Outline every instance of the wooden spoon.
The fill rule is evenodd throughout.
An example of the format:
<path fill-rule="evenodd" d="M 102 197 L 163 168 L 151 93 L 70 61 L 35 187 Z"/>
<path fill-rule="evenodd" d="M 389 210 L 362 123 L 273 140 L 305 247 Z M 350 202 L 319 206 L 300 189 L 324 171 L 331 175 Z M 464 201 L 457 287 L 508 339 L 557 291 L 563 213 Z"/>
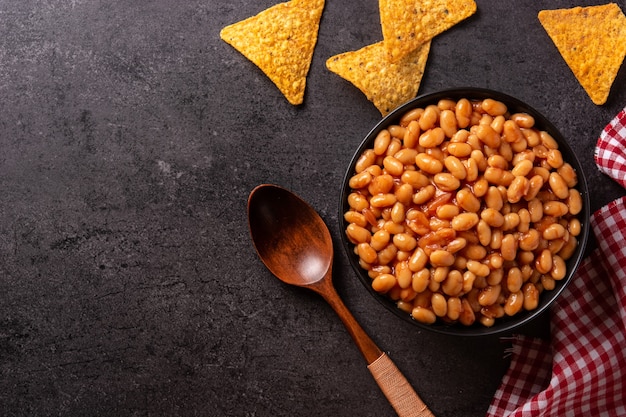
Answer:
<path fill-rule="evenodd" d="M 309 288 L 322 296 L 331 306 L 339 316 L 367 362 L 368 368 L 379 386 L 399 416 L 406 417 L 433 417 L 431 412 L 419 397 L 393 362 L 372 340 L 365 332 L 341 300 L 332 283 L 333 244 L 330 233 L 323 220 L 311 206 L 290 191 L 272 184 L 263 184 L 255 188 L 250 194 L 247 205 L 249 226 L 253 243 L 260 258 L 269 270 L 282 281 L 288 284 Z"/>

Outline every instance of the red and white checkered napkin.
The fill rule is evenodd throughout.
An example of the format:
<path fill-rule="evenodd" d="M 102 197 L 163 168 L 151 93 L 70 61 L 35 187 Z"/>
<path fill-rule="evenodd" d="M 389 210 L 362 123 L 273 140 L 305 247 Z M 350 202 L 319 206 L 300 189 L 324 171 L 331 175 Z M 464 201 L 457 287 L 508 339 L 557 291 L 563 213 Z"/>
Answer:
<path fill-rule="evenodd" d="M 487 417 L 556 416 L 626 416 L 626 196 L 612 202 L 592 215 L 591 225 L 599 246 L 580 266 L 574 278 L 552 308 L 551 329 L 551 341 L 546 341 L 525 336 L 515 336 L 513 341 L 511 365 L 493 399 L 487 413 Z M 626 187 L 626 107 L 603 131 L 597 145 L 596 160 L 599 168 Z"/>
<path fill-rule="evenodd" d="M 594 156 L 596 163 L 601 171 L 605 173 L 618 182 L 624 187 L 626 187 L 626 108 L 624 108 L 603 130 L 597 143 Z"/>

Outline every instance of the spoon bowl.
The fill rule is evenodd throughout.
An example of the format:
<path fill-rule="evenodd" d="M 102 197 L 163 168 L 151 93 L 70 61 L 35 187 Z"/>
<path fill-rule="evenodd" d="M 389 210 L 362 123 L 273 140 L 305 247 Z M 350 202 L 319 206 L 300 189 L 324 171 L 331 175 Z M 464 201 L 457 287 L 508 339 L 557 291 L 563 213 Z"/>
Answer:
<path fill-rule="evenodd" d="M 322 218 L 309 204 L 291 192 L 279 186 L 268 184 L 263 184 L 256 187 L 250 194 L 247 205 L 249 229 L 254 246 L 261 260 L 276 277 L 287 284 L 308 288 L 320 294 L 337 313 L 368 364 L 368 368 L 379 386 L 399 416 L 406 417 L 427 417 L 433 415 L 386 353 L 381 350 L 365 332 L 347 308 L 337 293 L 332 283 L 333 246 L 331 235 Z"/>
<path fill-rule="evenodd" d="M 259 186 L 250 196 L 248 206 L 249 224 L 255 246 L 260 257 L 270 271 L 285 283 L 300 286 L 311 285 L 323 280 L 332 269 L 333 249 L 331 236 L 324 222 L 310 205 L 281 188 L 273 186 Z"/>

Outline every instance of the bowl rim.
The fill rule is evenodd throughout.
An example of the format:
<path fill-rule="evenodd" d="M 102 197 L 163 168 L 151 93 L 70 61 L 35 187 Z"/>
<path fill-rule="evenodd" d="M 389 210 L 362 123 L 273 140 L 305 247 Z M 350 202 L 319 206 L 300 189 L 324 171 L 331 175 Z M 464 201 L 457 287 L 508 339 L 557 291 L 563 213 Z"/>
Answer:
<path fill-rule="evenodd" d="M 356 149 L 344 174 L 340 191 L 339 218 L 340 233 L 342 245 L 352 267 L 358 278 L 370 294 L 388 310 L 405 321 L 413 324 L 421 329 L 437 333 L 456 336 L 485 336 L 509 332 L 530 322 L 545 312 L 562 293 L 573 278 L 585 255 L 590 232 L 590 197 L 586 177 L 578 157 L 565 138 L 551 121 L 529 104 L 508 94 L 487 88 L 473 87 L 457 87 L 419 95 L 401 105 L 379 120 L 360 142 Z M 376 292 L 371 286 L 371 280 L 364 270 L 358 265 L 358 257 L 354 252 L 354 246 L 347 238 L 345 234 L 347 223 L 344 218 L 350 188 L 348 184 L 350 178 L 354 173 L 355 164 L 364 150 L 371 147 L 378 133 L 387 126 L 399 121 L 403 114 L 412 109 L 436 103 L 444 98 L 458 100 L 462 98 L 477 99 L 491 98 L 504 102 L 511 113 L 525 112 L 534 117 L 536 126 L 549 132 L 559 144 L 559 150 L 577 173 L 578 182 L 575 188 L 580 191 L 583 201 L 583 208 L 578 216 L 581 222 L 581 232 L 578 237 L 578 246 L 573 256 L 566 261 L 568 274 L 562 280 L 556 281 L 556 287 L 552 290 L 542 293 L 538 306 L 535 310 L 522 312 L 511 317 L 496 320 L 494 326 L 486 327 L 477 323 L 471 326 L 443 323 L 439 320 L 434 324 L 424 324 L 414 319 L 408 314 L 399 309 L 392 300 Z"/>

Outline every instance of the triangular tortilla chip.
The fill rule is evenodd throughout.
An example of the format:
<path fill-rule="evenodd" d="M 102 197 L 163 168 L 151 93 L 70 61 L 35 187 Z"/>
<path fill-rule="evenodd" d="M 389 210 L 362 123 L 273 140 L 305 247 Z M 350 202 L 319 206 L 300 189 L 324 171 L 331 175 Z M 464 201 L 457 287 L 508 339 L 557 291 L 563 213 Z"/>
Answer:
<path fill-rule="evenodd" d="M 307 76 L 310 66 L 317 39 L 319 24 L 324 6 L 324 0 L 293 0 L 288 2 L 278 4 L 267 9 L 254 16 L 223 28 L 220 34 L 220 38 L 232 46 L 261 69 L 275 84 L 291 104 L 297 105 L 303 102 Z"/>
<path fill-rule="evenodd" d="M 389 60 L 396 62 L 425 42 L 431 39 L 472 15 L 476 12 L 477 6 L 473 0 L 379 0 L 379 10 L 383 37 Z"/>
<path fill-rule="evenodd" d="M 385 115 L 401 104 L 416 96 L 423 76 L 430 48 L 431 41 L 427 42 L 396 63 L 389 62 L 386 58 L 386 49 L 382 41 L 356 51 L 346 52 L 329 58 L 326 63 L 328 69 L 355 85 L 374 104 L 381 114 Z"/>
<path fill-rule="evenodd" d="M 612 85 L 626 55 L 626 17 L 617 4 L 612 3 L 604 5 L 585 7 L 577 7 L 569 9 L 545 10 L 540 11 L 538 15 L 540 22 L 581 85 L 595 104 L 600 105 L 606 102 Z"/>

